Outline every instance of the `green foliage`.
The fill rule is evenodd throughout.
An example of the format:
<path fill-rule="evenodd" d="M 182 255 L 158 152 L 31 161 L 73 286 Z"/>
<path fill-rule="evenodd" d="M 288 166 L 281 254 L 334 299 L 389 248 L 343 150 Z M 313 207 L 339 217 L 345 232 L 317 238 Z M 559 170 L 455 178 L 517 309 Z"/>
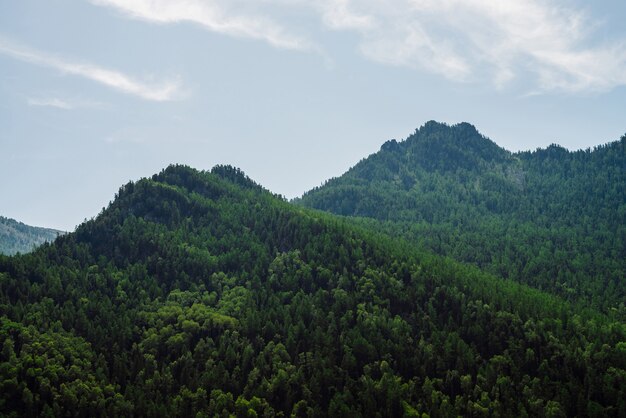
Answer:
<path fill-rule="evenodd" d="M 623 415 L 626 411 L 625 324 L 592 310 L 581 310 L 559 297 L 481 272 L 476 268 L 445 259 L 328 214 L 293 206 L 259 187 L 237 170 L 222 167 L 209 174 L 174 165 L 154 177 L 125 185 L 108 208 L 73 232 L 27 255 L 0 258 L 0 416 L 166 416 L 194 417 L 352 416 L 528 416 Z"/>
<path fill-rule="evenodd" d="M 532 152 L 509 153 L 478 133 L 473 126 L 466 123 L 452 126 L 429 122 L 403 142 L 389 141 L 382 148 L 344 174 L 305 194 L 299 204 L 343 215 L 361 217 L 353 220 L 366 227 L 404 238 L 423 249 L 476 265 L 500 277 L 515 280 L 620 317 L 626 318 L 626 177 L 626 138 L 591 150 L 571 152 L 555 145 Z"/>

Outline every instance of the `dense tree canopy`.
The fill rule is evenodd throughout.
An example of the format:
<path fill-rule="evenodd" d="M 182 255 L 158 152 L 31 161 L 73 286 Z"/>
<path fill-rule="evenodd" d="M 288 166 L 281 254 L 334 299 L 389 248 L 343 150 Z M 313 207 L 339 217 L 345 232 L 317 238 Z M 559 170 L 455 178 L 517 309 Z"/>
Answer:
<path fill-rule="evenodd" d="M 626 314 L 626 135 L 619 141 L 591 149 L 572 152 L 556 145 L 532 152 L 509 153 L 478 133 L 474 127 L 466 123 L 450 126 L 429 121 L 403 142 L 389 141 L 376 153 L 363 160 L 343 175 L 305 194 L 299 203 L 343 215 L 358 216 L 363 225 L 405 238 L 421 247 L 463 262 L 472 263 L 500 277 L 512 279 L 607 312 L 619 312 L 623 321 Z"/>
<path fill-rule="evenodd" d="M 110 206 L 75 231 L 26 255 L 0 258 L 0 414 L 7 416 L 299 416 L 551 416 L 626 416 L 626 324 L 590 309 L 581 309 L 558 297 L 429 253 L 334 216 L 289 204 L 261 188 L 237 170 L 223 165 L 208 173 L 173 165 L 156 176 L 123 186 Z"/>

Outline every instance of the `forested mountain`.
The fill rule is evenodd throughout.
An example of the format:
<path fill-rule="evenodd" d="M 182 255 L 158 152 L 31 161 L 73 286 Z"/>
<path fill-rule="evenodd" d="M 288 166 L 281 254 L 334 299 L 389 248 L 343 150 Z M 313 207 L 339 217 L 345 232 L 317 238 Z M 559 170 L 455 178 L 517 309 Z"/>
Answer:
<path fill-rule="evenodd" d="M 269 193 L 234 168 L 218 166 L 209 173 L 172 165 L 158 175 L 123 185 L 114 201 L 94 219 L 32 253 L 13 257 L 0 256 L 0 416 L 27 416 L 263 416 L 440 417 L 457 416 L 626 416 L 626 324 L 589 309 L 582 309 L 554 296 L 424 251 L 324 212 L 294 206 Z M 502 165 L 512 156 L 489 146 L 482 151 L 502 154 Z"/>
<path fill-rule="evenodd" d="M 27 253 L 45 242 L 52 242 L 58 235 L 65 234 L 61 231 L 47 228 L 29 226 L 10 218 L 0 216 L 0 254 L 11 255 L 18 253 Z"/>
<path fill-rule="evenodd" d="M 619 141 L 591 149 L 572 152 L 556 145 L 530 152 L 510 153 L 480 134 L 472 125 L 465 123 L 452 126 L 430 121 L 402 142 L 392 140 L 385 143 L 378 152 L 361 161 L 343 175 L 305 194 L 298 203 L 338 214 L 363 217 L 359 223 L 405 238 L 421 247 L 463 262 L 472 263 L 500 277 L 512 279 L 607 312 L 617 312 L 626 319 L 626 142 L 626 135 Z"/>

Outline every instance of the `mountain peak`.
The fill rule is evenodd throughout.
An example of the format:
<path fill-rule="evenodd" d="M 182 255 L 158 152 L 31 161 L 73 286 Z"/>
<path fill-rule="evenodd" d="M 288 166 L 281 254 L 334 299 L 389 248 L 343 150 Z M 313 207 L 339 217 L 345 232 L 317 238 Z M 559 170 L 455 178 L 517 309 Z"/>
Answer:
<path fill-rule="evenodd" d="M 216 165 L 209 172 L 197 170 L 188 166 L 180 164 L 171 164 L 159 173 L 152 176 L 152 179 L 156 181 L 162 181 L 166 183 L 185 187 L 192 190 L 196 187 L 198 182 L 205 183 L 207 177 L 204 175 L 208 174 L 237 185 L 247 189 L 267 191 L 263 187 L 246 175 L 244 171 L 236 167 L 229 165 Z"/>
<path fill-rule="evenodd" d="M 432 120 L 427 122 L 400 144 L 411 164 L 422 167 L 429 171 L 454 171 L 458 169 L 475 170 L 485 165 L 504 162 L 510 158 L 510 152 L 502 148 L 480 133 L 474 125 L 466 122 L 450 125 Z M 385 149 L 390 149 L 389 145 Z"/>
<path fill-rule="evenodd" d="M 439 122 L 434 120 L 430 120 L 420 127 L 421 128 L 416 129 L 416 133 L 421 132 L 425 133 L 428 132 L 443 131 L 456 130 L 477 135 L 480 135 L 478 131 L 475 126 L 467 122 L 462 122 L 455 124 L 450 125 L 444 122 Z"/>
<path fill-rule="evenodd" d="M 231 182 L 241 186 L 245 188 L 266 191 L 266 189 L 247 176 L 244 171 L 236 167 L 229 165 L 216 165 L 211 169 L 211 173 Z"/>
<path fill-rule="evenodd" d="M 415 129 L 415 132 L 408 138 L 410 138 L 416 135 L 430 135 L 440 133 L 448 134 L 451 132 L 461 133 L 469 137 L 482 137 L 484 138 L 473 124 L 466 122 L 461 122 L 454 124 L 450 124 L 433 120 L 429 120 L 419 127 Z"/>

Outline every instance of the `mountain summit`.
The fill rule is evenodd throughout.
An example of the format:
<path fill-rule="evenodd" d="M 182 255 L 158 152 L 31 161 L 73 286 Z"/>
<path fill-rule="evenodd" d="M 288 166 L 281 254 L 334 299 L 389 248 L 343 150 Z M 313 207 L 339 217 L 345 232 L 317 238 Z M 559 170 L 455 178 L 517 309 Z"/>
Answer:
<path fill-rule="evenodd" d="M 510 153 L 479 133 L 473 125 L 464 122 L 451 126 L 433 121 L 429 121 L 417 130 L 403 142 L 399 143 L 394 147 L 388 142 L 381 148 L 381 152 L 392 151 L 399 156 L 403 154 L 408 164 L 417 165 L 431 171 L 453 171 L 459 169 L 471 170 L 488 166 L 495 163 L 502 163 L 510 159 Z"/>
<path fill-rule="evenodd" d="M 304 194 L 301 201 L 306 205 L 344 215 L 366 216 L 384 220 L 401 218 L 411 220 L 440 220 L 439 214 L 427 208 L 415 208 L 423 202 L 441 206 L 442 189 L 448 189 L 446 196 L 453 200 L 483 199 L 478 195 L 495 189 L 506 192 L 507 198 L 514 199 L 522 186 L 524 177 L 514 156 L 479 133 L 473 125 L 466 123 L 451 125 L 430 121 L 418 129 L 404 141 L 391 140 L 384 143 L 379 151 L 362 160 L 340 177 L 328 181 L 324 186 L 316 188 Z M 490 202 L 490 210 L 504 210 L 511 202 Z"/>
<path fill-rule="evenodd" d="M 304 194 L 298 203 L 342 215 L 371 218 L 380 222 L 362 222 L 397 236 L 403 236 L 415 244 L 440 254 L 477 265 L 505 278 L 511 278 L 574 300 L 582 300 L 606 310 L 616 309 L 626 316 L 626 284 L 623 280 L 626 270 L 626 177 L 626 138 L 591 150 L 571 152 L 557 145 L 534 151 L 511 153 L 480 134 L 471 124 L 463 123 L 451 126 L 431 121 L 418 129 L 404 141 L 388 141 L 374 154 L 361 161 L 344 174 Z"/>

